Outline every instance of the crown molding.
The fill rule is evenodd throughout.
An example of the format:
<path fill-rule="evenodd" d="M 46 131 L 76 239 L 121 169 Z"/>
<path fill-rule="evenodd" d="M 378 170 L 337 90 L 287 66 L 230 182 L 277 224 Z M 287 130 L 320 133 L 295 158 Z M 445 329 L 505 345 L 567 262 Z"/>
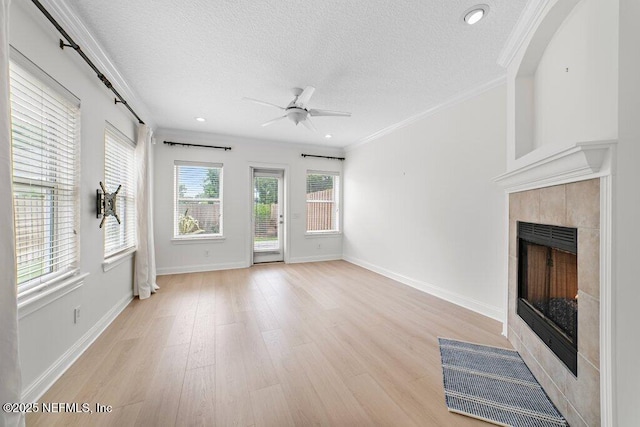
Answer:
<path fill-rule="evenodd" d="M 120 94 L 124 97 L 129 105 L 131 105 L 150 128 L 154 129 L 156 125 L 147 107 L 133 89 L 128 83 L 108 56 L 105 51 L 69 5 L 67 0 L 40 0 L 40 2 L 82 49 L 83 51 L 117 89 Z"/>
<path fill-rule="evenodd" d="M 497 64 L 505 68 L 508 67 L 522 46 L 528 35 L 532 32 L 542 15 L 548 4 L 556 0 L 529 0 L 514 27 L 497 59 Z"/>
<path fill-rule="evenodd" d="M 485 92 L 506 83 L 506 74 L 501 76 L 475 87 L 470 90 L 454 96 L 440 103 L 433 106 L 425 111 L 410 117 L 397 123 L 382 129 L 345 147 L 343 151 L 348 152 L 358 147 L 378 139 L 392 132 L 410 125 L 418 121 L 435 114 L 445 109 L 475 97 Z"/>

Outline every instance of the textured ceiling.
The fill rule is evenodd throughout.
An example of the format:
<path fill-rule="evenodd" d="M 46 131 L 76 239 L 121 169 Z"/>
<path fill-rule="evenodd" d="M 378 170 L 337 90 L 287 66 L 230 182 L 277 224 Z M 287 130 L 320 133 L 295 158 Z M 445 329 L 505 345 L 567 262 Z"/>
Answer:
<path fill-rule="evenodd" d="M 410 0 L 398 2 L 377 0 L 269 1 L 248 0 L 230 1 L 195 0 L 180 2 L 173 0 L 66 0 L 103 47 L 117 68 L 147 106 L 159 128 L 180 129 L 273 140 L 344 147 L 503 75 L 505 71 L 496 64 L 496 59 L 527 0 L 484 0 L 491 8 L 486 18 L 474 26 L 464 25 L 461 14 L 477 2 L 472 0 Z M 267 128 L 259 125 L 279 115 L 279 110 L 242 101 L 243 97 L 256 98 L 284 106 L 293 98 L 290 88 L 309 86 L 317 88 L 307 107 L 352 112 L 352 117 L 314 117 L 315 133 L 288 120 L 282 120 Z M 195 122 L 194 117 L 206 117 L 206 123 Z M 324 139 L 326 133 L 332 134 L 334 138 Z"/>

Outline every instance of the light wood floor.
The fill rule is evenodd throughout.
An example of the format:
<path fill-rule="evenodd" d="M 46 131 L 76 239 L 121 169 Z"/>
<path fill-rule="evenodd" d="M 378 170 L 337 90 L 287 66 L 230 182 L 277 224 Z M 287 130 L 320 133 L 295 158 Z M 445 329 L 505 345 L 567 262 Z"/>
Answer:
<path fill-rule="evenodd" d="M 467 426 L 488 424 L 448 412 L 444 403 L 441 368 L 437 336 L 507 347 L 511 347 L 501 335 L 499 323 L 343 261 L 290 265 L 279 264 L 261 265 L 246 269 L 158 277 L 161 290 L 145 301 L 134 300 L 111 325 L 39 401 L 44 402 L 81 402 L 108 404 L 114 408 L 110 414 L 38 414 L 27 417 L 27 425 L 202 426 L 272 426 L 309 425 L 358 426 L 378 425 L 401 426 Z"/>

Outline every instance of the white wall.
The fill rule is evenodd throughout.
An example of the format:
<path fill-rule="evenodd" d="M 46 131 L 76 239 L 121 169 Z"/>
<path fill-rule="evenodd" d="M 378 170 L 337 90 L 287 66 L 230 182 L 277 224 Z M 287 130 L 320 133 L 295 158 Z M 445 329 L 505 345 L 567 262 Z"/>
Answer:
<path fill-rule="evenodd" d="M 316 236 L 306 236 L 306 170 L 342 171 L 342 161 L 301 157 L 301 153 L 340 156 L 342 151 L 316 147 L 247 140 L 205 134 L 160 130 L 156 136 L 154 174 L 154 191 L 156 261 L 159 274 L 249 267 L 252 248 L 250 227 L 253 191 L 250 176 L 250 166 L 271 165 L 286 168 L 285 185 L 288 198 L 288 209 L 285 213 L 285 225 L 287 235 L 286 262 L 301 262 L 342 258 L 342 235 Z M 174 160 L 223 163 L 223 240 L 190 243 L 172 242 L 174 213 L 173 208 Z M 180 142 L 233 147 L 231 151 L 164 145 L 164 140 Z M 209 251 L 209 257 L 205 257 L 205 251 Z"/>
<path fill-rule="evenodd" d="M 132 297 L 132 261 L 128 260 L 106 273 L 102 272 L 103 252 L 103 234 L 95 213 L 95 194 L 99 181 L 104 180 L 104 125 L 107 120 L 133 139 L 135 126 L 131 116 L 123 107 L 114 105 L 113 96 L 97 79 L 95 75 L 72 49 L 61 50 L 58 45 L 59 34 L 30 1 L 12 1 L 11 11 L 10 40 L 12 45 L 78 97 L 81 101 L 81 173 L 80 206 L 81 218 L 80 239 L 81 248 L 80 267 L 81 273 L 89 273 L 82 287 L 54 301 L 50 304 L 30 314 L 22 316 L 19 321 L 20 354 L 22 363 L 23 385 L 28 399 L 36 399 L 79 353 L 80 349 L 104 326 L 106 321 Z M 77 324 L 73 324 L 73 308 L 81 305 L 81 318 Z"/>
<path fill-rule="evenodd" d="M 502 85 L 462 102 L 374 141 L 347 151 L 345 166 L 345 222 L 344 255 L 346 259 L 500 320 L 505 310 L 503 294 L 505 201 L 503 191 L 491 180 L 503 171 L 505 160 L 506 118 L 506 87 Z"/>
<path fill-rule="evenodd" d="M 640 287 L 638 283 L 640 276 L 639 252 L 637 245 L 640 240 L 640 227 L 637 222 L 640 217 L 640 192 L 637 187 L 640 180 L 640 52 L 638 45 L 640 41 L 640 2 L 636 0 L 620 0 L 619 91 L 619 135 L 617 165 L 614 188 L 614 230 L 613 241 L 614 249 L 613 260 L 615 317 L 614 352 L 615 370 L 614 397 L 617 419 L 616 425 L 622 427 L 637 426 L 640 419 L 640 369 L 638 369 L 638 356 L 640 349 L 638 306 L 640 299 Z"/>
<path fill-rule="evenodd" d="M 544 145 L 583 141 L 616 139 L 617 133 L 618 31 L 618 11 L 615 2 L 600 0 L 582 0 L 563 23 L 545 50 L 534 77 L 534 149 Z"/>

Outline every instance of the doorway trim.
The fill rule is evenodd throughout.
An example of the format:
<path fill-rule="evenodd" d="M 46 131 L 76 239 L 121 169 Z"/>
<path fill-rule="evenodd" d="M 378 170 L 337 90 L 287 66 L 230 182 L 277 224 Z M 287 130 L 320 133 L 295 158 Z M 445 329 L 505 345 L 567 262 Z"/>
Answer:
<path fill-rule="evenodd" d="M 248 268 L 254 265 L 254 213 L 253 215 L 254 204 L 253 177 L 255 169 L 261 169 L 282 170 L 284 175 L 283 178 L 283 199 L 282 203 L 284 226 L 281 230 L 283 234 L 283 249 L 284 253 L 283 260 L 288 265 L 290 257 L 290 219 L 289 211 L 290 189 L 290 170 L 288 164 L 253 162 L 248 162 L 248 168 L 249 184 L 247 189 L 249 205 L 247 210 L 249 214 L 248 229 L 248 237 L 246 243 L 247 251 L 246 264 Z"/>

